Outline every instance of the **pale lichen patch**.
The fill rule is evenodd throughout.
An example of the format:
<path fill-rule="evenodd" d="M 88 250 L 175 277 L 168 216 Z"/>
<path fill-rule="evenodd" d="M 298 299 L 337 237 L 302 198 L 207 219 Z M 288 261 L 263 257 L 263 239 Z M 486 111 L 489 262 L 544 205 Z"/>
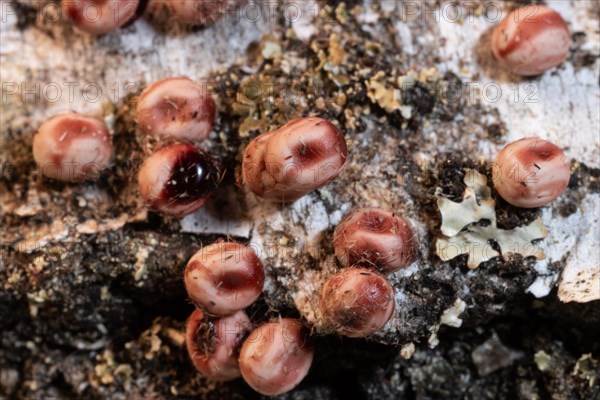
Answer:
<path fill-rule="evenodd" d="M 598 361 L 592 357 L 592 354 L 583 354 L 576 363 L 572 374 L 581 378 L 589 381 L 589 386 L 591 389 L 594 385 L 597 378 L 598 365 Z"/>
<path fill-rule="evenodd" d="M 463 321 L 460 316 L 466 309 L 466 304 L 463 300 L 459 298 L 454 302 L 452 306 L 444 311 L 440 320 L 440 324 L 441 324 L 457 328 L 461 326 Z"/>
<path fill-rule="evenodd" d="M 543 350 L 539 350 L 541 351 L 536 352 L 534 356 L 534 361 L 540 371 L 544 371 L 548 369 L 551 365 L 552 361 L 552 357 Z"/>
<path fill-rule="evenodd" d="M 409 342 L 401 347 L 400 354 L 401 357 L 406 360 L 410 359 L 413 355 L 416 349 L 415 345 L 413 342 Z"/>
<path fill-rule="evenodd" d="M 459 203 L 450 200 L 442 195 L 441 191 L 437 191 L 438 204 L 442 217 L 441 236 L 436 243 L 436 253 L 444 262 L 463 254 L 469 254 L 467 265 L 472 269 L 477 267 L 482 263 L 500 255 L 507 256 L 514 254 L 519 254 L 525 257 L 533 256 L 540 260 L 545 258 L 544 252 L 533 242 L 544 238 L 549 234 L 540 217 L 527 225 L 508 230 L 498 228 L 494 201 L 491 195 L 491 191 L 487 184 L 487 178 L 483 175 L 474 170 L 466 170 L 464 182 L 467 186 L 463 195 L 463 201 Z M 502 253 L 496 251 L 492 245 L 495 241 Z"/>

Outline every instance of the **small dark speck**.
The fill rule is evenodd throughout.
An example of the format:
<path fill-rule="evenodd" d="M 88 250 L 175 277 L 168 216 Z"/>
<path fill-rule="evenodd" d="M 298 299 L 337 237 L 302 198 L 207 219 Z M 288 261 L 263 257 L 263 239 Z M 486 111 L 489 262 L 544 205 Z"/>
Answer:
<path fill-rule="evenodd" d="M 366 272 L 362 272 L 359 274 L 367 276 L 371 275 L 371 274 Z"/>
<path fill-rule="evenodd" d="M 208 302 L 213 306 L 217 305 L 216 304 L 215 302 L 211 301 Z"/>
<path fill-rule="evenodd" d="M 534 162 L 534 166 L 539 170 L 541 169 L 541 167 L 535 163 Z"/>
<path fill-rule="evenodd" d="M 520 182 L 520 183 L 523 187 L 527 187 L 527 186 L 526 182 L 522 182 L 524 181 Z"/>
<path fill-rule="evenodd" d="M 30 5 L 23 2 L 13 1 L 11 5 L 15 9 L 13 14 L 17 17 L 16 25 L 19 30 L 23 31 L 31 26 L 35 25 L 36 20 L 37 16 L 36 8 Z"/>
<path fill-rule="evenodd" d="M 231 256 L 227 256 L 225 259 L 225 261 L 227 261 L 234 257 L 234 255 L 229 255 Z"/>

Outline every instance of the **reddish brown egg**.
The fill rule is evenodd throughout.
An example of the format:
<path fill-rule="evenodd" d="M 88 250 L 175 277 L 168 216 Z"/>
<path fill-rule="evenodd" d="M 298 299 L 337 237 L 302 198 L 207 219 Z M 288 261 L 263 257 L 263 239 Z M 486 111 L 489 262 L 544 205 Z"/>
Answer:
<path fill-rule="evenodd" d="M 408 266 L 415 260 L 416 244 L 412 230 L 404 219 L 390 210 L 379 208 L 360 208 L 352 211 L 344 217 L 334 232 L 334 247 L 336 256 L 342 265 L 377 269 L 381 272 L 387 274 L 392 273 Z"/>
<path fill-rule="evenodd" d="M 350 337 L 366 337 L 381 329 L 391 318 L 395 307 L 394 290 L 384 277 L 371 270 L 362 268 L 349 268 L 341 271 L 331 277 L 322 288 L 320 302 L 325 324 L 342 335 Z"/>
<path fill-rule="evenodd" d="M 310 117 L 295 120 L 285 125 L 275 132 L 267 132 L 260 135 L 251 142 L 246 149 L 243 156 L 242 175 L 242 183 L 257 195 L 266 199 L 281 201 L 293 201 L 325 185 L 337 177 L 346 162 L 347 154 L 347 147 L 344 137 L 336 127 L 322 118 Z"/>
<path fill-rule="evenodd" d="M 62 0 L 62 11 L 78 29 L 97 35 L 107 33 L 118 29 L 136 19 L 142 12 L 148 0 Z"/>
<path fill-rule="evenodd" d="M 186 344 L 188 353 L 192 362 L 198 371 L 208 378 L 218 381 L 229 381 L 241 376 L 238 360 L 239 354 L 243 340 L 248 335 L 252 328 L 251 321 L 243 311 L 239 311 L 229 316 L 220 318 L 209 318 L 200 310 L 196 309 L 189 318 L 186 325 Z"/>
<path fill-rule="evenodd" d="M 570 163 L 561 149 L 552 143 L 538 138 L 525 138 L 509 144 L 500 151 L 493 166 L 493 183 L 496 190 L 501 197 L 509 203 L 515 206 L 525 208 L 531 208 L 543 206 L 555 200 L 566 188 L 570 179 Z"/>
<path fill-rule="evenodd" d="M 267 396 L 276 396 L 290 391 L 302 381 L 310 369 L 314 355 L 313 347 L 308 340 L 308 335 L 300 320 L 285 318 L 262 325 L 251 333 L 243 343 L 239 359 L 239 364 L 243 378 L 255 391 Z"/>
<path fill-rule="evenodd" d="M 210 133 L 214 125 L 216 109 L 211 95 L 206 88 L 186 78 L 165 78 L 154 83 L 146 88 L 139 97 L 136 109 L 136 120 L 140 129 L 146 133 L 158 137 L 167 137 L 192 141 L 200 141 L 205 139 Z"/>
<path fill-rule="evenodd" d="M 43 175 L 53 179 L 76 182 L 87 180 L 96 179 L 102 171 L 108 167 L 111 159 L 113 147 L 110 134 L 103 121 L 95 117 L 74 113 L 68 113 L 55 116 L 44 122 L 39 128 L 33 139 L 33 157 Z"/>
<path fill-rule="evenodd" d="M 218 242 L 200 249 L 189 261 L 185 270 L 185 285 L 189 296 L 195 304 L 213 315 L 226 315 L 245 308 L 252 304 L 261 294 L 264 282 L 264 272 L 262 263 L 254 251 L 249 247 L 237 243 L 227 242 Z"/>
<path fill-rule="evenodd" d="M 539 75 L 563 62 L 569 51 L 571 40 L 568 26 L 561 16 L 555 11 L 547 6 L 537 5 L 531 5 L 514 10 L 506 16 L 494 30 L 492 37 L 492 49 L 495 56 L 502 67 L 518 75 L 529 76 Z"/>
<path fill-rule="evenodd" d="M 202 149 L 187 143 L 175 143 L 162 148 L 146 159 L 142 165 L 138 174 L 138 182 L 139 192 L 149 208 L 162 214 L 179 217 L 189 214 L 203 206 L 208 200 L 222 179 L 223 171 L 221 164 Z"/>

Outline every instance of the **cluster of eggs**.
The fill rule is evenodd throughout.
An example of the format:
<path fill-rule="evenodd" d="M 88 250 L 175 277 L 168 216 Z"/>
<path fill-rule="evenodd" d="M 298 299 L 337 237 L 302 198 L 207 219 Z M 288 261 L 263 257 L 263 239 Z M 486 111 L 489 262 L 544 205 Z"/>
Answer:
<path fill-rule="evenodd" d="M 220 183 L 225 172 L 220 162 L 195 144 L 208 136 L 214 124 L 215 106 L 210 94 L 203 92 L 200 86 L 186 78 L 167 78 L 150 85 L 139 98 L 136 113 L 138 127 L 147 134 L 170 139 L 170 143 L 159 148 L 144 161 L 138 173 L 139 192 L 150 209 L 168 216 L 181 217 L 194 212 L 205 204 Z M 258 196 L 269 200 L 286 202 L 293 201 L 332 181 L 342 170 L 347 158 L 347 147 L 344 137 L 333 124 L 321 118 L 307 117 L 292 121 L 275 131 L 263 133 L 252 140 L 243 154 L 240 183 Z M 110 166 L 113 147 L 110 134 L 103 121 L 95 117 L 68 112 L 51 118 L 40 126 L 33 140 L 33 156 L 43 174 L 53 179 L 76 182 L 97 178 L 101 172 Z M 493 182 L 498 193 L 510 204 L 525 208 L 539 207 L 550 203 L 564 191 L 570 179 L 570 165 L 562 150 L 550 142 L 536 138 L 525 138 L 509 144 L 499 152 L 493 167 Z"/>
<path fill-rule="evenodd" d="M 217 380 L 230 380 L 242 376 L 251 387 L 265 395 L 281 394 L 296 386 L 307 374 L 315 355 L 308 329 L 300 319 L 282 318 L 254 328 L 245 311 L 262 293 L 265 276 L 262 262 L 251 248 L 237 243 L 219 242 L 202 249 L 191 258 L 185 270 L 185 284 L 189 297 L 197 307 L 188 320 L 186 330 L 186 343 L 193 365 L 207 377 Z M 149 208 L 164 215 L 178 217 L 190 214 L 204 205 L 221 182 L 225 171 L 220 161 L 198 146 L 213 130 L 216 108 L 212 96 L 198 84 L 186 78 L 165 78 L 147 87 L 139 97 L 135 115 L 139 130 L 144 134 L 163 140 L 162 145 L 146 158 L 138 173 L 139 192 Z M 354 209 L 345 216 L 334 232 L 333 244 L 338 261 L 345 268 L 328 279 L 321 289 L 320 308 L 325 327 L 347 337 L 365 337 L 381 329 L 394 313 L 394 290 L 384 276 L 409 266 L 416 258 L 416 241 L 408 222 L 392 211 L 380 208 Z M 250 142 L 243 153 L 239 182 L 258 196 L 271 201 L 293 201 L 330 182 L 341 172 L 348 156 L 346 141 L 334 124 L 317 116 L 294 120 L 274 131 L 262 133 Z M 42 173 L 49 178 L 71 182 L 95 179 L 111 165 L 113 146 L 110 133 L 102 120 L 92 116 L 69 113 L 52 117 L 40 126 L 33 140 L 33 156 Z M 493 182 L 497 193 L 509 203 L 518 207 L 540 207 L 554 200 L 567 186 L 570 176 L 570 165 L 561 149 L 543 139 L 527 138 L 509 144 L 500 151 L 493 166 Z M 509 14 L 495 29 L 492 41 L 493 54 L 504 68 L 521 75 L 537 75 L 561 63 L 568 51 L 570 39 L 566 22 L 554 11 L 542 5 L 533 18 L 526 7 Z M 79 28 L 95 34 L 101 34 L 125 25 L 139 15 L 146 0 L 129 0 L 124 2 L 114 1 L 63 2 L 64 11 Z M 166 1 L 166 6 L 186 23 L 201 24 L 211 20 L 204 9 L 200 12 L 194 1 Z M 93 23 L 82 14 L 91 3 L 110 16 L 115 7 L 121 10 L 117 18 L 99 18 Z M 215 2 L 223 6 L 227 0 Z"/>
<path fill-rule="evenodd" d="M 153 15 L 167 14 L 169 20 L 181 24 L 193 26 L 204 26 L 214 22 L 220 18 L 227 12 L 235 9 L 247 3 L 247 0 L 62 0 L 62 12 L 71 22 L 74 26 L 83 31 L 96 35 L 108 33 L 129 25 L 144 14 L 148 8 Z"/>
<path fill-rule="evenodd" d="M 539 75 L 563 62 L 568 53 L 571 41 L 568 25 L 556 10 L 544 5 L 531 5 L 515 9 L 509 13 L 494 29 L 491 41 L 491 49 L 498 63 L 504 68 L 515 74 L 525 76 L 534 76 Z M 149 8 L 152 14 L 166 13 L 172 21 L 182 24 L 196 26 L 203 26 L 214 22 L 228 12 L 234 11 L 249 2 L 245 0 L 71 0 L 62 0 L 62 11 L 76 27 L 89 33 L 98 35 L 110 32 L 131 24 Z"/>
<path fill-rule="evenodd" d="M 186 327 L 186 342 L 188 353 L 196 369 L 208 378 L 219 381 L 228 381 L 242 376 L 251 387 L 262 394 L 273 396 L 290 390 L 305 377 L 312 363 L 314 351 L 307 332 L 300 319 L 282 318 L 262 325 L 254 329 L 251 321 L 244 309 L 256 301 L 262 292 L 265 275 L 262 263 L 252 248 L 233 242 L 217 242 L 198 251 L 189 261 L 185 270 L 185 284 L 188 295 L 197 308 L 188 319 Z"/>
<path fill-rule="evenodd" d="M 242 377 L 254 390 L 266 395 L 277 395 L 291 390 L 307 375 L 314 357 L 314 350 L 309 333 L 311 329 L 299 319 L 281 318 L 253 328 L 251 320 L 244 310 L 258 299 L 262 292 L 265 276 L 262 262 L 251 247 L 231 242 L 218 242 L 201 249 L 189 260 L 184 273 L 185 286 L 189 297 L 197 308 L 188 319 L 186 327 L 186 342 L 189 355 L 195 367 L 204 375 L 213 380 L 226 381 Z M 344 217 L 334 232 L 333 244 L 337 258 L 344 269 L 330 277 L 322 287 L 319 303 L 323 329 L 349 337 L 366 337 L 381 329 L 391 318 L 395 305 L 394 290 L 384 276 L 406 267 L 414 261 L 416 253 L 414 236 L 406 220 L 389 210 L 377 208 L 354 209 Z"/>
<path fill-rule="evenodd" d="M 150 208 L 163 214 L 178 217 L 191 213 L 204 205 L 223 177 L 224 171 L 219 161 L 195 145 L 207 137 L 213 127 L 215 118 L 215 103 L 205 88 L 186 78 L 167 78 L 150 85 L 139 98 L 136 114 L 139 130 L 150 135 L 179 141 L 162 147 L 146 160 L 139 172 L 138 180 L 140 192 Z M 274 132 L 265 132 L 250 142 L 243 155 L 241 183 L 266 200 L 292 201 L 329 182 L 338 175 L 346 160 L 347 152 L 345 140 L 337 128 L 328 121 L 313 117 L 292 121 Z M 112 150 L 111 136 L 103 122 L 92 116 L 69 113 L 56 116 L 41 125 L 33 141 L 34 157 L 45 176 L 66 181 L 81 181 L 95 178 L 110 165 Z M 570 38 L 567 24 L 557 12 L 546 6 L 535 5 L 512 10 L 494 30 L 490 47 L 500 65 L 514 73 L 527 76 L 540 74 L 562 62 L 568 53 Z M 570 166 L 561 150 L 552 144 L 537 138 L 528 138 L 510 144 L 500 152 L 494 166 L 494 184 L 499 194 L 508 202 L 519 207 L 539 207 L 553 201 L 566 187 L 570 174 Z M 78 1 L 63 1 L 63 11 L 77 27 L 95 34 L 105 33 L 125 25 L 141 15 L 149 0 L 105 1 L 82 0 Z M 232 5 L 244 4 L 244 0 L 195 1 L 172 0 L 160 3 L 179 21 L 195 25 L 213 22 Z"/>

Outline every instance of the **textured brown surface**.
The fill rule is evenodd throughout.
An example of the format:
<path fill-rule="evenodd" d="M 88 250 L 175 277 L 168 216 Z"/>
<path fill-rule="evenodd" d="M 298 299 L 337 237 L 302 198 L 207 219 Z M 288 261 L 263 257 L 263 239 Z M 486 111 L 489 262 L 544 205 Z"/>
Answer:
<path fill-rule="evenodd" d="M 267 287 L 263 296 L 247 312 L 255 324 L 280 316 L 299 317 L 292 293 L 301 293 L 307 275 L 326 275 L 337 269 L 332 257 L 332 223 L 317 236 L 315 253 L 293 247 L 319 204 L 328 219 L 358 205 L 391 207 L 418 223 L 419 247 L 418 266 L 412 275 L 391 278 L 394 288 L 405 295 L 396 319 L 401 329 L 386 331 L 369 342 L 316 335 L 315 365 L 304 383 L 286 398 L 329 399 L 435 398 L 512 399 L 517 398 L 594 399 L 600 391 L 582 371 L 574 373 L 577 360 L 590 352 L 597 360 L 599 348 L 592 336 L 599 331 L 598 303 L 564 305 L 556 300 L 555 288 L 547 298 L 536 300 L 524 291 L 537 277 L 533 261 L 517 258 L 493 260 L 470 272 L 463 257 L 443 263 L 432 253 L 440 222 L 435 197 L 436 188 L 455 201 L 463 195 L 463 167 L 475 168 L 491 177 L 490 167 L 478 158 L 481 143 L 502 144 L 506 136 L 505 123 L 492 105 L 448 100 L 435 91 L 441 86 L 463 91 L 458 71 L 430 71 L 437 62 L 439 43 L 425 42 L 414 55 L 394 33 L 396 18 L 376 8 L 379 22 L 365 25 L 350 8 L 325 11 L 314 38 L 307 43 L 294 38 L 285 21 L 275 20 L 272 34 L 247 48 L 248 60 L 234 61 L 245 50 L 225 42 L 213 53 L 229 61 L 197 60 L 198 75 L 211 73 L 220 115 L 207 146 L 229 168 L 220 190 L 206 208 L 214 215 L 249 220 L 245 212 L 258 206 L 234 187 L 235 174 L 244 146 L 261 131 L 273 130 L 294 118 L 314 113 L 335 122 L 349 141 L 349 163 L 343 174 L 324 189 L 312 195 L 303 209 L 276 208 L 288 218 L 282 231 L 263 220 L 253 221 L 253 233 L 288 241 L 289 250 L 266 258 Z M 104 114 L 114 119 L 115 165 L 99 182 L 74 185 L 51 182 L 38 177 L 31 156 L 31 134 L 44 117 L 40 111 L 55 112 L 55 105 L 10 98 L 3 103 L 1 196 L 2 254 L 0 269 L 0 393 L 21 398 L 255 398 L 259 397 L 241 381 L 218 385 L 199 376 L 188 359 L 183 341 L 183 325 L 193 308 L 186 297 L 182 276 L 187 260 L 201 247 L 224 235 L 182 232 L 180 223 L 145 211 L 136 189 L 135 172 L 149 149 L 133 126 L 134 99 L 151 75 L 137 76 L 136 90 L 105 106 Z M 123 74 L 150 59 L 152 65 L 163 65 L 149 53 L 133 54 L 125 42 L 139 27 L 89 43 L 63 25 L 38 20 L 22 3 L 17 27 L 42 47 L 50 41 L 66 48 L 72 37 L 78 38 L 68 55 L 79 62 L 75 79 L 100 80 L 111 74 Z M 568 190 L 554 207 L 556 215 L 576 215 L 586 195 L 598 192 L 598 169 L 577 161 Z M 471 353 L 496 333 L 505 347 L 523 355 L 505 367 L 475 365 Z M 427 342 L 442 313 L 459 297 L 467 303 L 462 329 L 440 328 L 438 348 L 430 349 Z M 379 83 L 389 89 L 412 69 L 417 73 L 416 84 L 402 93 L 403 105 L 413 106 L 409 116 L 385 97 L 373 101 L 373 89 Z M 198 54 L 215 38 L 243 36 L 244 27 L 227 21 L 211 30 L 187 33 L 202 39 L 186 48 L 188 54 Z M 515 209 L 495 195 L 499 226 L 516 227 L 534 220 L 541 211 Z M 23 73 L 24 80 L 70 79 L 61 68 L 32 68 L 31 74 Z M 178 56 L 176 50 L 166 51 L 167 41 L 187 37 L 180 31 L 157 33 L 155 46 L 162 56 Z M 407 20 L 415 45 L 435 28 L 417 19 Z M 581 61 L 597 55 L 578 47 L 569 61 L 575 68 L 592 69 L 599 64 Z M 552 357 L 550 367 L 541 371 L 533 357 L 541 349 Z M 417 348 L 410 361 L 401 358 L 400 348 L 413 341 Z M 566 257 L 550 264 L 549 271 L 562 271 Z M 272 57 L 264 50 L 279 44 L 281 57 Z M 251 96 L 257 84 L 270 95 Z M 231 238 L 243 242 L 253 239 L 247 236 Z M 594 38 L 579 38 L 585 45 Z M 477 371 L 493 371 L 483 376 Z"/>

